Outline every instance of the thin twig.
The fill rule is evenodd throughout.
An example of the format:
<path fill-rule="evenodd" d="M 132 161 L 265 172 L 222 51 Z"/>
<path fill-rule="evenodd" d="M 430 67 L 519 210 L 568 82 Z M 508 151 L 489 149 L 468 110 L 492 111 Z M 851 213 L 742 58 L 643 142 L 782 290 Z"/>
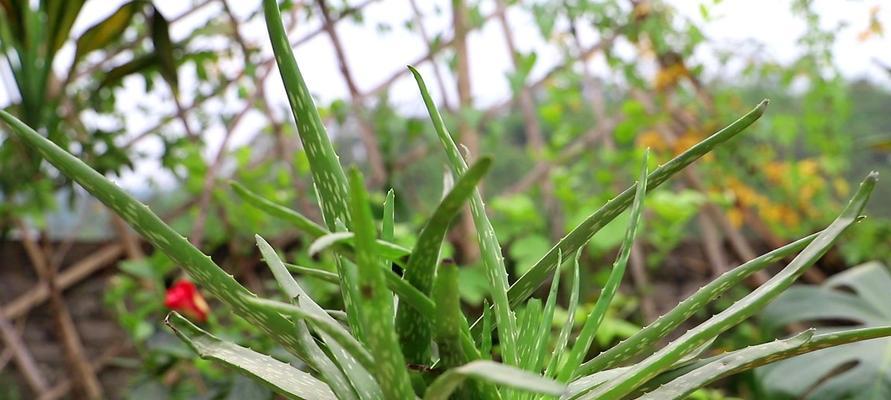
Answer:
<path fill-rule="evenodd" d="M 49 289 L 51 307 L 58 327 L 66 357 L 73 376 L 77 377 L 76 381 L 78 389 L 82 391 L 84 397 L 92 400 L 103 398 L 103 391 L 97 377 L 86 359 L 86 353 L 75 325 L 56 281 L 55 268 L 49 263 L 47 255 L 30 236 L 26 225 L 19 220 L 19 227 L 23 244 L 34 269 Z"/>
<path fill-rule="evenodd" d="M 49 388 L 46 380 L 26 346 L 20 335 L 15 330 L 9 320 L 0 315 L 0 336 L 2 336 L 4 344 L 11 353 L 19 372 L 22 374 L 27 384 L 35 394 L 40 395 L 46 393 Z"/>
<path fill-rule="evenodd" d="M 704 252 L 711 268 L 712 275 L 715 277 L 719 276 L 728 270 L 729 264 L 722 245 L 722 239 L 721 234 L 710 219 L 707 218 L 704 214 L 700 214 L 697 219 L 700 229 L 700 234 L 703 242 Z"/>
<path fill-rule="evenodd" d="M 654 321 L 658 315 L 654 302 L 651 296 L 651 286 L 647 275 L 645 259 L 643 250 L 638 242 L 633 242 L 630 257 L 630 271 L 640 299 L 640 308 L 643 319 L 648 324 Z"/>
<path fill-rule="evenodd" d="M 112 243 L 100 248 L 78 262 L 62 271 L 56 280 L 56 284 L 60 290 L 64 290 L 78 283 L 100 269 L 109 266 L 123 254 L 124 250 L 120 243 Z M 20 295 L 0 309 L 0 317 L 14 319 L 25 315 L 33 308 L 41 304 L 49 298 L 49 289 L 46 283 L 41 281 L 24 293 Z"/>
<path fill-rule="evenodd" d="M 129 344 L 125 342 L 120 342 L 107 347 L 105 351 L 98 357 L 90 363 L 90 368 L 95 371 L 99 372 L 108 367 L 112 360 L 113 360 L 129 348 Z M 70 378 L 66 378 L 56 384 L 47 392 L 38 398 L 38 400 L 54 400 L 63 398 L 73 389 L 73 383 Z"/>

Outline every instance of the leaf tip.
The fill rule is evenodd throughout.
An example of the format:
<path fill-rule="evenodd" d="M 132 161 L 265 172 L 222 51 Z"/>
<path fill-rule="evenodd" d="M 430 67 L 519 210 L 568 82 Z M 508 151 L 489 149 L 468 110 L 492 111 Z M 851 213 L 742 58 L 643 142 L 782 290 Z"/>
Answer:
<path fill-rule="evenodd" d="M 766 109 L 770 102 L 770 100 L 766 98 L 760 102 L 756 108 L 759 112 L 759 113 L 763 113 Z"/>

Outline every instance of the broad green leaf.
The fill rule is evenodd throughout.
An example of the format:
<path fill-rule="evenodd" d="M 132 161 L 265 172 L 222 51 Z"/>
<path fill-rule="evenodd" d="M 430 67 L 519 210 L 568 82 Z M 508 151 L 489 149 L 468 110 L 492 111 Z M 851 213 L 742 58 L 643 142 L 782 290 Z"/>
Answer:
<path fill-rule="evenodd" d="M 114 41 L 119 39 L 130 24 L 133 16 L 139 11 L 143 3 L 136 1 L 131 1 L 122 5 L 112 14 L 105 19 L 97 23 L 85 31 L 76 41 L 76 50 L 74 59 L 75 63 L 88 53 L 105 47 Z"/>
<path fill-rule="evenodd" d="M 638 227 L 640 223 L 647 184 L 648 151 L 644 154 L 643 162 L 631 211 L 630 220 L 617 258 L 614 263 L 606 284 L 603 288 L 594 307 L 585 322 L 569 354 L 558 375 L 558 380 L 564 382 L 569 381 L 582 362 L 592 343 L 599 327 L 605 317 L 607 310 L 619 288 L 627 265 Z"/>
<path fill-rule="evenodd" d="M 158 56 L 153 53 L 138 56 L 129 61 L 115 67 L 105 73 L 97 86 L 97 89 L 115 85 L 119 83 L 126 77 L 130 75 L 150 70 L 159 66 L 160 60 Z"/>
<path fill-rule="evenodd" d="M 448 230 L 450 223 L 460 211 L 467 198 L 473 194 L 477 185 L 491 165 L 491 159 L 484 157 L 475 163 L 454 185 L 441 202 L 423 228 L 409 258 L 404 274 L 404 279 L 423 293 L 429 293 L 437 270 L 442 242 Z M 431 334 L 431 314 L 425 314 L 414 308 L 400 308 L 397 313 L 396 322 L 402 347 L 408 362 L 416 364 L 426 364 L 430 362 Z"/>
<path fill-rule="evenodd" d="M 270 312 L 250 306 L 242 298 L 250 292 L 196 248 L 191 243 L 165 223 L 146 206 L 136 200 L 113 183 L 89 167 L 82 161 L 63 150 L 39 134 L 5 111 L 0 110 L 0 118 L 10 127 L 11 131 L 67 176 L 78 183 L 85 189 L 120 216 L 135 230 L 150 243 L 184 268 L 199 285 L 230 306 L 235 314 L 239 315 L 251 322 L 272 338 L 281 344 L 289 351 L 305 360 L 309 356 L 304 352 L 299 338 L 290 322 L 277 313 Z"/>
<path fill-rule="evenodd" d="M 364 187 L 363 178 L 357 169 L 352 169 L 349 178 L 351 212 L 356 242 L 356 261 L 358 273 L 357 285 L 359 294 L 357 306 L 358 315 L 362 325 L 365 343 L 371 352 L 377 365 L 372 372 L 375 376 L 386 398 L 397 399 L 413 398 L 414 394 L 395 330 L 392 296 L 387 288 L 381 259 L 376 252 L 376 230 L 369 206 L 368 196 Z"/>
<path fill-rule="evenodd" d="M 870 173 L 861 184 L 859 189 L 840 216 L 828 227 L 785 268 L 763 285 L 728 308 L 695 328 L 690 330 L 667 346 L 635 365 L 619 377 L 596 388 L 580 398 L 588 399 L 611 400 L 620 399 L 629 394 L 649 380 L 668 369 L 680 359 L 709 340 L 736 325 L 757 312 L 791 285 L 804 271 L 825 254 L 843 232 L 857 221 L 876 183 L 878 173 Z"/>
<path fill-rule="evenodd" d="M 424 396 L 424 400 L 447 400 L 452 393 L 468 378 L 473 378 L 518 390 L 526 391 L 539 394 L 554 396 L 559 396 L 565 391 L 565 385 L 550 379 L 516 368 L 486 360 L 479 360 L 448 370 L 435 380 L 428 388 Z"/>
<path fill-rule="evenodd" d="M 495 319 L 499 337 L 501 344 L 500 348 L 505 362 L 510 365 L 519 365 L 518 354 L 516 343 L 517 339 L 516 320 L 507 296 L 508 280 L 500 244 L 491 223 L 488 218 L 482 198 L 478 190 L 474 190 L 470 203 L 472 217 L 476 228 L 482 261 L 486 273 L 495 310 Z M 415 78 L 437 134 L 449 161 L 452 172 L 458 176 L 464 175 L 468 168 L 466 162 L 461 156 L 456 145 L 447 129 L 435 104 L 430 96 L 423 79 L 415 68 L 408 66 L 411 72 Z"/>
<path fill-rule="evenodd" d="M 169 35 L 169 23 L 156 7 L 152 6 L 152 11 L 150 19 L 151 37 L 154 48 L 154 52 L 158 57 L 160 73 L 165 80 L 170 86 L 173 93 L 178 93 L 178 82 L 177 65 L 174 53 L 174 47 Z"/>
<path fill-rule="evenodd" d="M 217 361 L 229 366 L 268 385 L 280 394 L 290 399 L 304 399 L 308 400 L 323 399 L 337 399 L 329 386 L 308 374 L 295 368 L 288 364 L 229 342 L 223 341 L 197 327 L 176 312 L 172 312 L 167 316 L 166 322 L 182 340 L 190 346 L 200 357 Z"/>
<path fill-rule="evenodd" d="M 815 239 L 818 234 L 813 234 L 765 254 L 747 262 L 722 275 L 704 286 L 683 301 L 670 311 L 622 342 L 598 355 L 581 366 L 575 374 L 577 376 L 587 375 L 610 368 L 640 353 L 650 349 L 663 338 L 669 334 L 678 326 L 698 311 L 702 309 L 728 290 L 738 285 L 754 273 L 803 249 Z"/>
<path fill-rule="evenodd" d="M 857 266 L 833 276 L 818 286 L 806 285 L 794 286 L 784 293 L 761 314 L 761 319 L 768 328 L 778 328 L 791 323 L 805 324 L 816 323 L 820 333 L 835 334 L 840 328 L 836 323 L 843 320 L 845 329 L 851 324 L 862 328 L 891 326 L 891 274 L 886 267 L 877 261 Z M 805 396 L 815 399 L 844 398 L 885 398 L 891 387 L 891 375 L 888 371 L 886 357 L 891 351 L 891 339 L 872 340 L 831 349 L 766 366 L 757 370 L 756 375 L 769 394 L 798 397 Z M 851 369 L 842 367 L 852 365 Z"/>
<path fill-rule="evenodd" d="M 255 235 L 257 246 L 283 292 L 291 302 L 297 305 L 300 310 L 317 318 L 311 324 L 331 351 L 334 359 L 342 368 L 338 369 L 317 345 L 302 321 L 295 321 L 306 345 L 314 354 L 313 360 L 306 362 L 323 374 L 326 381 L 332 384 L 334 390 L 340 398 L 355 396 L 350 390 L 350 382 L 362 399 L 380 398 L 380 389 L 368 371 L 375 366 L 369 354 L 360 351 L 361 347 L 349 341 L 352 337 L 321 307 L 312 299 L 292 277 L 272 247 L 261 236 Z M 301 319 L 306 319 L 295 311 L 288 315 Z M 320 325 L 317 320 L 326 322 Z"/>
<path fill-rule="evenodd" d="M 51 60 L 56 52 L 62 47 L 69 37 L 73 26 L 86 0 L 69 0 L 67 1 L 54 1 L 42 2 L 41 6 L 46 8 L 47 17 L 46 26 L 49 30 L 49 59 Z M 29 7 L 26 2 L 22 2 L 25 3 L 24 7 Z"/>

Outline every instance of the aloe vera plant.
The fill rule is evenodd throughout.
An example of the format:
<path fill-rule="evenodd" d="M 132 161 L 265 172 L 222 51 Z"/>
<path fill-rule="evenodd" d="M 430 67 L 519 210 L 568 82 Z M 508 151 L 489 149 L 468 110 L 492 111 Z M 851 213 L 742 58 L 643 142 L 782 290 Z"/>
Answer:
<path fill-rule="evenodd" d="M 6 112 L 0 114 L 10 131 L 123 218 L 148 241 L 179 263 L 196 282 L 305 363 L 304 370 L 213 336 L 172 312 L 166 323 L 202 357 L 221 362 L 251 376 L 291 399 L 464 398 L 501 399 L 553 398 L 574 399 L 679 399 L 720 377 L 823 348 L 891 335 L 891 327 L 875 327 L 816 335 L 809 331 L 785 340 L 702 358 L 698 357 L 716 337 L 756 313 L 788 287 L 832 246 L 841 234 L 858 221 L 878 178 L 874 173 L 867 176 L 838 218 L 822 231 L 759 257 L 731 270 L 622 343 L 587 360 L 593 338 L 623 278 L 629 252 L 639 228 L 646 193 L 755 122 L 766 109 L 766 101 L 730 125 L 649 173 L 645 154 L 637 182 L 597 210 L 550 249 L 529 271 L 510 285 L 497 236 L 488 218 L 478 186 L 492 162 L 487 156 L 468 166 L 431 98 L 419 72 L 412 70 L 456 181 L 421 230 L 417 243 L 409 250 L 392 243 L 394 193 L 388 193 L 379 233 L 359 170 L 343 171 L 288 44 L 276 0 L 264 0 L 264 12 L 276 58 L 309 162 L 323 218 L 323 225 L 234 184 L 233 189 L 247 204 L 288 222 L 315 241 L 311 249 L 335 254 L 337 273 L 285 263 L 268 243 L 257 235 L 257 244 L 286 301 L 258 298 L 149 210 L 104 177 Z M 440 260 L 440 247 L 449 224 L 465 203 L 470 204 L 492 300 L 478 323 L 471 324 L 462 310 L 458 292 L 457 267 Z M 608 281 L 579 334 L 571 341 L 579 290 L 579 253 L 595 233 L 630 207 L 631 219 Z M 659 350 L 655 346 L 698 311 L 750 275 L 794 253 L 800 253 L 784 269 L 759 288 Z M 343 298 L 346 326 L 320 307 L 301 287 L 291 273 L 313 276 L 339 285 Z M 568 322 L 554 337 L 550 337 L 561 279 L 558 268 L 570 263 Z M 553 275 L 546 299 L 529 297 Z M 627 361 L 641 353 L 650 355 L 635 364 Z M 404 277 L 393 272 L 391 263 L 401 264 Z"/>

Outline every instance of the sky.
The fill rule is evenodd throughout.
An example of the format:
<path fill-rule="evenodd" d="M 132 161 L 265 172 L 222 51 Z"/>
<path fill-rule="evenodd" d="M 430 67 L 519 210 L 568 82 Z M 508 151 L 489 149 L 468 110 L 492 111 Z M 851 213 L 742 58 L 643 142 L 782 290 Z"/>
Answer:
<path fill-rule="evenodd" d="M 796 41 L 804 30 L 804 22 L 792 16 L 788 1 L 763 0 L 714 0 L 669 0 L 684 16 L 698 23 L 711 42 L 694 56 L 705 66 L 707 74 L 733 74 L 733 71 L 719 70 L 713 56 L 713 49 L 746 49 L 766 58 L 787 62 L 794 59 L 799 51 Z M 365 24 L 343 23 L 337 26 L 359 89 L 368 90 L 427 51 L 420 37 L 401 28 L 401 21 L 412 19 L 408 0 L 380 0 L 364 10 Z M 876 65 L 876 60 L 891 66 L 891 33 L 863 42 L 856 37 L 867 26 L 870 8 L 882 5 L 883 0 L 816 0 L 816 6 L 825 27 L 846 23 L 835 45 L 836 62 L 842 73 L 849 78 L 866 78 L 878 83 L 891 86 L 888 74 Z M 470 36 L 471 80 L 476 107 L 484 107 L 502 101 L 511 95 L 505 73 L 513 70 L 499 25 L 492 21 Z M 348 91 L 337 69 L 336 58 L 326 35 L 321 35 L 294 50 L 313 95 L 324 103 L 348 97 Z M 532 15 L 513 8 L 508 17 L 521 52 L 537 51 L 539 60 L 531 75 L 533 80 L 551 68 L 561 57 L 556 47 L 540 40 Z M 134 135 L 152 125 L 158 116 L 174 111 L 170 99 L 141 96 L 119 96 L 119 107 L 128 111 L 127 130 Z M 88 0 L 74 27 L 75 36 L 116 10 L 122 0 Z M 408 113 L 423 113 L 423 108 L 412 80 L 405 77 L 395 83 L 389 93 L 392 102 Z M 424 22 L 430 32 L 449 32 L 448 0 L 428 1 L 420 0 Z M 120 184 L 130 188 L 143 186 L 147 175 L 163 184 L 173 178 L 160 173 L 156 159 L 138 163 L 137 169 L 120 178 Z M 205 9 L 172 25 L 171 34 L 174 40 L 183 37 L 219 10 L 219 4 L 212 4 Z M 232 140 L 233 147 L 247 142 L 264 123 L 264 117 L 251 112 L 240 126 Z M 247 40 L 262 47 L 264 55 L 270 53 L 265 27 L 258 21 L 243 25 L 242 34 Z M 285 110 L 286 98 L 277 74 L 273 74 L 266 84 L 267 95 L 277 108 Z M 158 0 L 154 2 L 168 19 L 178 15 L 190 8 L 190 1 Z M 259 0 L 230 1 L 229 5 L 238 16 L 244 17 L 259 8 Z M 160 140 L 145 140 L 137 149 L 150 155 L 161 152 Z M 73 53 L 73 43 L 62 49 L 56 69 L 65 70 Z M 211 129 L 204 133 L 209 149 L 216 149 L 222 134 L 219 130 Z M 292 39 L 302 37 L 319 26 L 319 20 L 299 26 Z M 603 75 L 611 74 L 601 58 L 596 57 L 590 62 L 594 72 Z M 879 19 L 887 27 L 891 27 L 891 3 L 880 8 Z M 124 91 L 143 92 L 141 81 L 133 79 L 126 82 Z M 8 104 L 13 95 L 0 85 L 0 105 Z M 596 42 L 596 32 L 581 31 L 582 41 L 588 43 Z M 376 27 L 384 22 L 391 22 L 394 28 L 388 33 L 379 33 Z M 700 9 L 702 2 L 710 4 L 709 21 L 705 21 Z M 181 87 L 190 87 L 190 73 L 181 73 Z M 431 81 L 433 74 L 428 65 L 421 65 L 420 70 Z M 482 14 L 491 12 L 493 2 L 485 1 Z M 218 107 L 233 107 L 238 101 L 223 101 Z M 449 87 L 448 99 L 456 99 L 454 88 Z M 188 105 L 190 93 L 185 92 L 181 102 Z M 210 43 L 218 48 L 229 43 Z M 208 150 L 207 158 L 214 157 L 213 150 Z M 437 7 L 444 11 L 438 15 L 433 10 Z"/>

